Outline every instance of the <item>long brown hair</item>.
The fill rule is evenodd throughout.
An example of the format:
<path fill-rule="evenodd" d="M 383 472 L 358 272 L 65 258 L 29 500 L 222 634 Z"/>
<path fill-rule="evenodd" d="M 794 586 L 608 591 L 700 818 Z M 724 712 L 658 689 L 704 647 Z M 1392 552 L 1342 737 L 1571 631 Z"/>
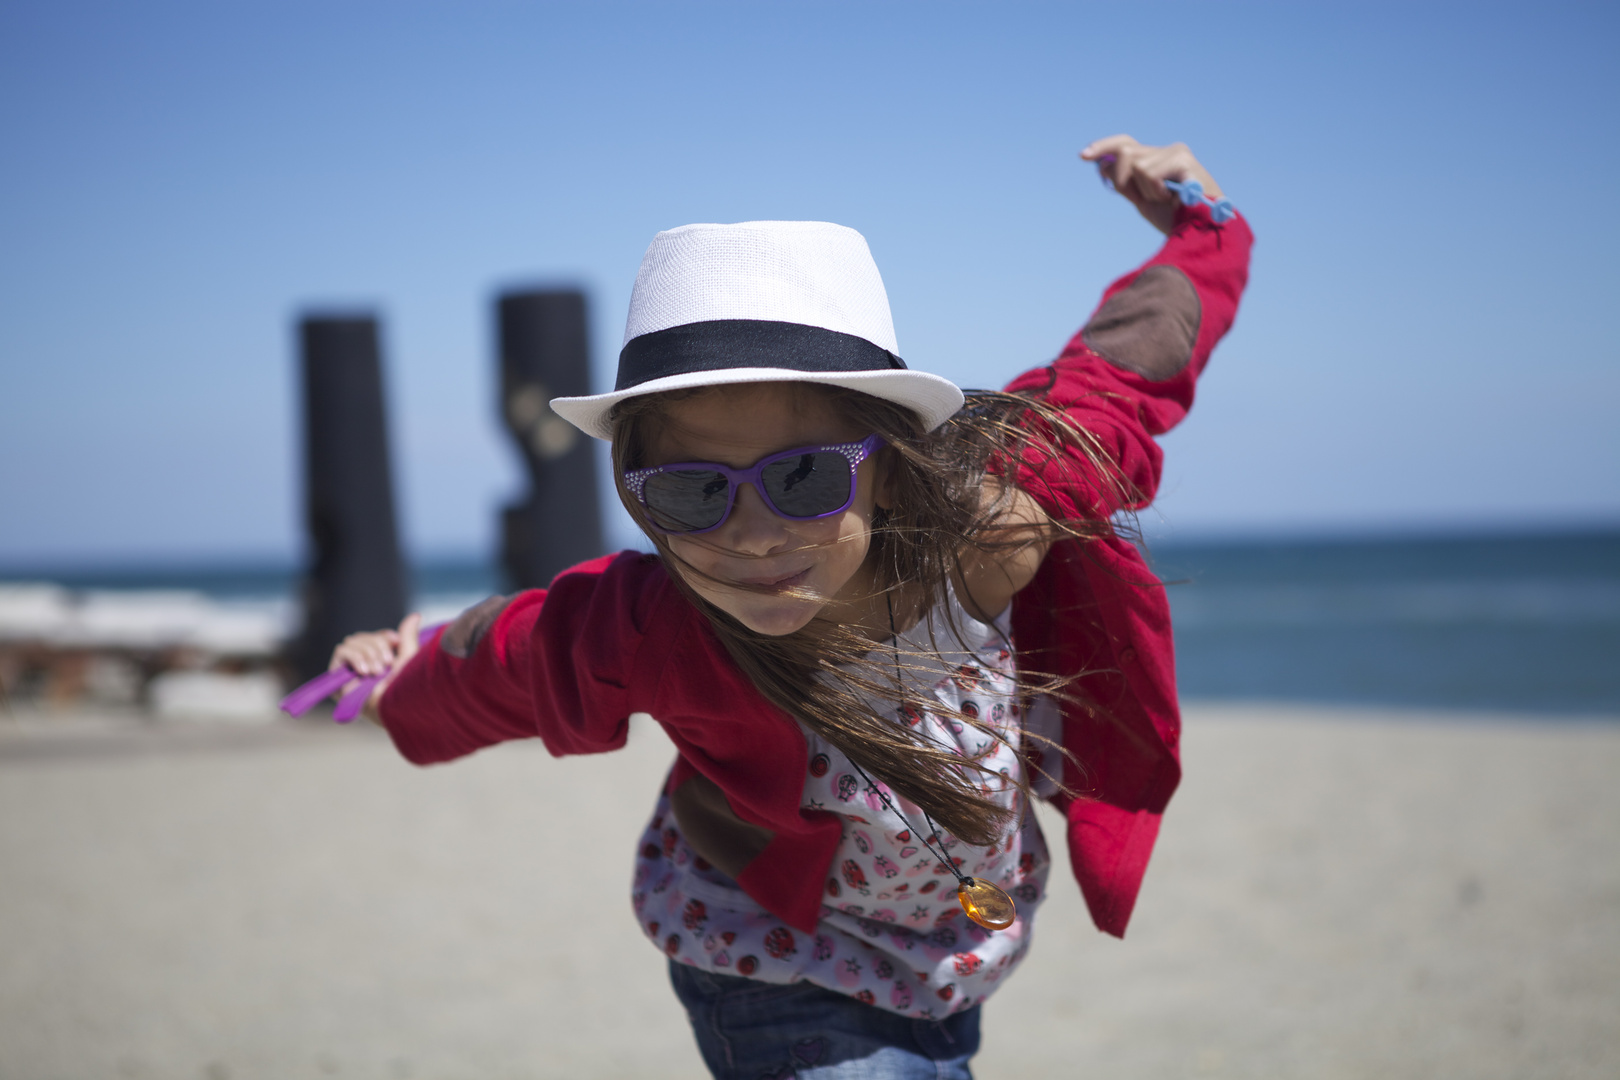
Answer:
<path fill-rule="evenodd" d="M 934 431 L 924 432 L 916 414 L 903 406 L 852 390 L 812 383 L 787 383 L 794 391 L 822 395 L 838 416 L 887 440 L 878 465 L 885 469 L 893 508 L 874 516 L 868 556 L 874 592 L 894 608 L 928 610 L 952 580 L 961 590 L 963 557 L 973 553 L 995 560 L 1031 543 L 1113 537 L 1115 528 L 1106 517 L 1081 517 L 1013 528 L 1003 524 L 1018 476 L 1005 477 L 1007 462 L 1037 463 L 1036 468 L 1070 469 L 1078 462 L 1089 476 L 1122 488 L 1123 482 L 1093 437 L 1035 396 L 971 390 L 963 408 Z M 652 430 L 667 403 L 714 390 L 706 388 L 628 398 L 614 408 L 613 464 L 621 502 L 655 545 L 677 585 L 706 616 L 729 654 L 765 697 L 844 753 L 857 766 L 918 806 L 952 834 L 980 847 L 994 842 L 1013 815 L 989 798 L 989 769 L 939 745 L 895 717 L 874 712 L 870 702 L 904 702 L 901 653 L 874 647 L 861 628 L 818 619 L 794 633 L 777 636 L 758 634 L 695 592 L 686 576 L 702 574 L 676 554 L 623 483 L 625 472 L 641 466 Z M 1019 668 L 1015 701 L 1043 693 L 1065 696 L 1074 678 Z M 951 712 L 951 719 L 1002 736 L 975 717 Z M 933 699 L 927 707 L 937 714 L 945 710 Z"/>

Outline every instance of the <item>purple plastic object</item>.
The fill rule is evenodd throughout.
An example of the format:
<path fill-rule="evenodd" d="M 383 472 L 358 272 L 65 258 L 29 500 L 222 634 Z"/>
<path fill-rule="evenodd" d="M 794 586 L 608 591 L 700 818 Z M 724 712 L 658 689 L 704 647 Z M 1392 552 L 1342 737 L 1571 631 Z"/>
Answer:
<path fill-rule="evenodd" d="M 384 671 L 383 675 L 371 676 L 360 680 L 356 687 L 341 698 L 334 710 L 333 719 L 339 723 L 348 723 L 360 714 L 373 689 L 388 674 Z"/>
<path fill-rule="evenodd" d="M 280 702 L 279 709 L 293 716 L 301 716 L 322 700 L 334 693 L 354 678 L 354 673 L 345 667 L 327 672 L 305 683 L 293 691 Z"/>
<path fill-rule="evenodd" d="M 353 670 L 346 666 L 318 676 L 294 690 L 281 701 L 279 709 L 295 717 L 302 715 L 358 677 Z M 381 675 L 362 677 L 358 685 L 342 697 L 334 711 L 334 721 L 347 724 L 359 715 L 372 690 L 389 673 L 385 670 Z M 432 635 L 446 624 L 439 623 L 422 629 L 419 633 L 419 644 L 426 645 Z"/>

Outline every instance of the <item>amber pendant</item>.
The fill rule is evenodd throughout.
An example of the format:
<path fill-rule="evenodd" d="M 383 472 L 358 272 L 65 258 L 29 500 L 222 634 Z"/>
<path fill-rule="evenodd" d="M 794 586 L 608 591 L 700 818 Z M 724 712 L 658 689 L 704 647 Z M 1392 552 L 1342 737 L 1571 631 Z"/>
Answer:
<path fill-rule="evenodd" d="M 1006 892 L 991 883 L 970 877 L 963 880 L 957 891 L 958 900 L 966 914 L 976 923 L 988 929 L 995 930 L 1005 929 L 1015 921 L 1016 914 L 1014 902 Z"/>

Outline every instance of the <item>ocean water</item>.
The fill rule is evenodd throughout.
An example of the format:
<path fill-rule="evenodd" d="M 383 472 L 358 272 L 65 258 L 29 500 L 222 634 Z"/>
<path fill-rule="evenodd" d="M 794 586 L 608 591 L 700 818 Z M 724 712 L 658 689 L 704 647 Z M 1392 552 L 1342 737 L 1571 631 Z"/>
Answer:
<path fill-rule="evenodd" d="M 1150 548 L 1150 561 L 1168 586 L 1176 634 L 1179 688 L 1184 698 L 1378 704 L 1620 718 L 1620 530 L 1559 535 L 1171 545 Z"/>
<path fill-rule="evenodd" d="M 1184 699 L 1368 704 L 1620 719 L 1620 529 L 1526 536 L 1405 538 L 1149 545 L 1149 560 L 1167 584 L 1175 623 L 1179 687 Z M 241 565 L 32 574 L 0 567 L 0 579 L 46 578 L 77 590 L 182 589 L 198 591 L 233 607 L 255 607 L 274 613 L 289 629 L 297 625 L 297 571 L 291 566 Z M 496 568 L 479 560 L 440 560 L 415 567 L 415 604 L 432 618 L 445 618 L 502 587 Z"/>

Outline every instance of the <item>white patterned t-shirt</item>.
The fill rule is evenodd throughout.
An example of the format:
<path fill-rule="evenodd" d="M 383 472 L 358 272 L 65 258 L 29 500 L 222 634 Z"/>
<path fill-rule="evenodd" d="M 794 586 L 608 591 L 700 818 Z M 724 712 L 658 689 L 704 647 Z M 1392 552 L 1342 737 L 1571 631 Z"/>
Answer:
<path fill-rule="evenodd" d="M 888 704 L 885 710 L 947 748 L 987 766 L 1003 780 L 980 785 L 988 796 L 1017 813 L 1017 824 L 994 846 L 977 849 L 931 828 L 921 809 L 880 784 L 872 788 L 842 752 L 806 730 L 809 752 L 801 806 L 840 815 L 844 833 L 832 862 L 820 920 L 813 936 L 794 930 L 764 909 L 686 844 L 664 795 L 660 796 L 637 856 L 632 902 L 645 933 L 674 960 L 712 971 L 775 983 L 810 982 L 912 1018 L 939 1018 L 979 1004 L 1015 969 L 1027 950 L 1034 913 L 1044 897 L 1050 860 L 1043 836 L 1016 783 L 1023 774 L 1022 728 L 1047 723 L 1053 710 L 1038 707 L 1023 717 L 1015 699 L 1009 612 L 988 625 L 971 618 L 949 591 L 942 606 L 896 640 L 908 700 L 922 706 Z M 965 875 L 993 882 L 1014 897 L 1018 916 L 1009 928 L 990 932 L 967 919 L 956 897 L 956 877 L 929 852 L 920 831 Z M 981 719 L 999 738 L 957 720 L 957 711 Z M 946 708 L 937 713 L 927 706 L 935 700 Z M 947 604 L 955 620 L 942 616 Z"/>

